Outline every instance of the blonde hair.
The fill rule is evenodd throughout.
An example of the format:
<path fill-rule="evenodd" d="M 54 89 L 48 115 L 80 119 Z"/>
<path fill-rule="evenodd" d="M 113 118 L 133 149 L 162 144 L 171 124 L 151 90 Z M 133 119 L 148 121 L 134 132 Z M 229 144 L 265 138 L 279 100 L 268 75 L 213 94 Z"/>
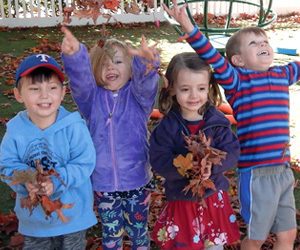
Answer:
<path fill-rule="evenodd" d="M 162 88 L 159 97 L 159 110 L 164 114 L 168 113 L 172 107 L 180 108 L 180 107 L 177 101 L 176 96 L 172 95 L 172 90 L 179 73 L 183 69 L 187 69 L 195 72 L 204 71 L 208 71 L 210 79 L 210 84 L 208 96 L 208 101 L 200 111 L 199 109 L 199 113 L 205 112 L 209 105 L 214 105 L 219 106 L 222 102 L 222 96 L 219 88 L 217 84 L 213 81 L 211 69 L 209 65 L 200 58 L 196 53 L 192 52 L 184 52 L 174 56 L 171 60 L 166 71 L 165 76 L 168 82 L 168 86 Z"/>
<path fill-rule="evenodd" d="M 101 79 L 101 73 L 103 69 L 103 64 L 104 60 L 108 57 L 112 59 L 114 57 L 115 53 L 115 52 L 114 48 L 117 47 L 121 49 L 126 57 L 127 57 L 130 64 L 131 66 L 132 57 L 128 52 L 129 45 L 126 43 L 113 38 L 106 40 L 103 45 L 100 42 L 93 47 L 91 49 L 89 55 L 90 53 L 90 58 L 92 67 L 93 75 L 94 73 L 95 80 L 98 86 L 105 86 L 105 82 L 104 84 L 102 77 Z"/>
<path fill-rule="evenodd" d="M 226 45 L 225 52 L 226 50 L 226 56 L 231 64 L 233 64 L 231 58 L 235 55 L 239 55 L 240 53 L 240 49 L 242 41 L 242 38 L 250 33 L 254 33 L 256 35 L 261 35 L 267 37 L 266 31 L 259 27 L 246 27 L 234 33 L 229 39 Z"/>

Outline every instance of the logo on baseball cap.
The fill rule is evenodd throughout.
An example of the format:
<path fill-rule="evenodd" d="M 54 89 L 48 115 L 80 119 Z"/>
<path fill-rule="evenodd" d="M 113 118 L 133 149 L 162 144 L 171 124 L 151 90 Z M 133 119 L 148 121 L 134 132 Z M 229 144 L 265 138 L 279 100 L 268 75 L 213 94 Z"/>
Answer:
<path fill-rule="evenodd" d="M 38 68 L 44 67 L 53 70 L 58 76 L 62 83 L 65 79 L 64 74 L 62 68 L 53 57 L 50 56 L 45 54 L 35 54 L 25 58 L 21 63 L 16 72 L 16 87 L 20 78 L 28 75 L 33 71 Z"/>

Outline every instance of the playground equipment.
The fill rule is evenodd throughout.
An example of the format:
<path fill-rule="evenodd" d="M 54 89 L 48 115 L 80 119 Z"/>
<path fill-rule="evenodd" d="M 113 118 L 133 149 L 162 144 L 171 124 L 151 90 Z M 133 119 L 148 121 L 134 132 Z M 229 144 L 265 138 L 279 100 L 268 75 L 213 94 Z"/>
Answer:
<path fill-rule="evenodd" d="M 273 0 L 213 0 L 185 0 L 176 2 L 179 6 L 187 3 L 187 13 L 193 24 L 195 25 L 196 23 L 193 17 L 193 12 L 196 12 L 195 8 L 198 8 L 198 10 L 202 7 L 203 20 L 203 24 L 197 24 L 202 32 L 208 37 L 211 35 L 222 34 L 228 34 L 233 33 L 242 27 L 234 27 L 231 25 L 233 16 L 233 8 L 237 8 L 242 15 L 245 5 L 253 6 L 251 13 L 256 13 L 258 17 L 254 24 L 259 27 L 265 27 L 275 21 L 278 15 L 271 9 Z M 225 8 L 220 12 L 226 16 L 226 22 L 221 26 L 217 27 L 213 24 L 209 24 L 209 5 L 214 3 L 222 3 L 221 8 Z M 182 35 L 183 33 L 178 23 L 177 23 L 167 14 L 165 15 L 167 19 L 173 26 L 178 33 Z M 165 0 L 165 4 L 169 7 L 173 6 L 171 0 Z M 199 3 L 200 5 L 193 7 L 192 3 Z M 244 14 L 250 14 L 249 12 Z"/>
<path fill-rule="evenodd" d="M 231 34 L 246 26 L 252 26 L 265 27 L 276 21 L 277 15 L 272 9 L 273 0 L 178 0 L 177 5 L 179 6 L 187 3 L 186 11 L 193 25 L 197 25 L 201 31 L 210 41 L 214 47 L 224 54 L 225 50 L 225 46 Z M 233 115 L 233 111 L 229 104 L 225 103 L 218 107 L 225 115 L 232 125 L 236 125 L 236 121 Z M 215 22 L 208 22 L 211 17 L 209 10 L 217 6 L 220 10 L 220 15 L 222 17 L 218 23 L 217 17 Z M 183 36 L 184 34 L 179 24 L 165 12 L 165 17 L 171 25 L 172 25 L 179 35 Z M 237 16 L 233 17 L 233 13 L 238 13 L 242 16 L 239 19 L 245 18 L 244 22 L 235 22 Z M 200 12 L 202 19 L 202 23 L 197 23 L 194 17 L 198 15 L 198 17 Z M 172 6 L 172 0 L 164 0 L 164 2 L 170 9 Z M 152 114 L 159 117 L 157 111 Z M 249 12 L 249 6 L 253 7 L 251 8 L 251 12 Z M 216 13 L 215 9 L 211 12 Z M 249 21 L 246 17 L 252 19 Z M 255 16 L 257 18 L 251 18 Z M 246 9 L 247 13 L 244 10 Z M 235 11 L 233 11 L 235 7 Z"/>
<path fill-rule="evenodd" d="M 266 27 L 275 21 L 278 15 L 271 9 L 273 0 L 178 0 L 177 4 L 180 6 L 186 3 L 187 5 L 186 11 L 191 21 L 194 25 L 198 25 L 199 29 L 208 37 L 216 48 L 223 52 L 224 48 L 229 36 L 231 34 L 245 26 L 253 25 L 260 27 Z M 211 16 L 211 12 L 208 11 L 214 8 L 220 8 L 220 14 L 223 18 L 218 23 L 218 19 L 214 22 L 210 23 Z M 174 28 L 180 35 L 184 35 L 184 33 L 181 29 L 180 25 L 165 12 L 165 17 Z M 233 13 L 238 13 L 241 15 L 240 19 L 252 16 L 253 15 L 257 16 L 255 20 L 251 19 L 251 23 L 246 18 L 244 22 L 235 22 L 236 16 L 233 16 Z M 199 12 L 202 17 L 202 23 L 197 23 L 194 18 Z M 166 5 L 170 8 L 172 4 L 171 0 L 164 0 Z M 249 5 L 251 10 L 249 13 Z M 213 13 L 217 12 L 214 9 Z"/>

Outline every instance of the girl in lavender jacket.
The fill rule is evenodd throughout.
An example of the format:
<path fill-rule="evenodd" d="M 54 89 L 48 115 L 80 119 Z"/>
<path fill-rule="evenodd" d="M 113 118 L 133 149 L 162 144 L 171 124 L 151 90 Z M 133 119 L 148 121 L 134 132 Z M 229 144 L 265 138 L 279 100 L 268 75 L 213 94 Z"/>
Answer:
<path fill-rule="evenodd" d="M 122 249 L 122 237 L 125 230 L 132 242 L 132 249 L 149 249 L 149 240 L 147 228 L 147 220 L 149 207 L 146 201 L 149 193 L 148 187 L 152 176 L 148 157 L 147 122 L 153 107 L 158 86 L 159 76 L 157 72 L 159 65 L 159 59 L 154 47 L 148 47 L 146 41 L 142 37 L 141 50 L 130 49 L 127 44 L 115 39 L 108 39 L 102 47 L 98 45 L 94 47 L 89 55 L 86 47 L 77 40 L 69 30 L 64 27 L 62 30 L 65 35 L 62 44 L 62 57 L 67 75 L 69 76 L 72 95 L 81 113 L 87 121 L 95 146 L 97 155 L 95 171 L 92 176 L 92 183 L 97 199 L 98 211 L 101 219 L 103 238 L 103 249 Z"/>

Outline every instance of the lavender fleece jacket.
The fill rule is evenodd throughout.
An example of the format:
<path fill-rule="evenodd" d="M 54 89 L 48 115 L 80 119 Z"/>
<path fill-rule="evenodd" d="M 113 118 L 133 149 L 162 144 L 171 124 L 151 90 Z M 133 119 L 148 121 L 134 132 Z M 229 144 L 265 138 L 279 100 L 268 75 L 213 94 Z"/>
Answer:
<path fill-rule="evenodd" d="M 132 64 L 132 77 L 123 87 L 116 92 L 113 92 L 97 85 L 94 78 L 87 48 L 82 43 L 78 52 L 71 56 L 62 55 L 65 70 L 70 80 L 70 84 L 72 95 L 81 113 L 86 120 L 96 149 L 96 168 L 92 175 L 92 182 L 94 191 L 111 192 L 132 190 L 143 186 L 149 182 L 152 176 L 149 163 L 147 129 L 147 123 L 153 107 L 158 87 L 159 76 L 157 72 L 159 62 L 155 63 L 154 67 L 150 72 L 146 74 L 146 65 L 142 58 L 134 57 Z"/>

